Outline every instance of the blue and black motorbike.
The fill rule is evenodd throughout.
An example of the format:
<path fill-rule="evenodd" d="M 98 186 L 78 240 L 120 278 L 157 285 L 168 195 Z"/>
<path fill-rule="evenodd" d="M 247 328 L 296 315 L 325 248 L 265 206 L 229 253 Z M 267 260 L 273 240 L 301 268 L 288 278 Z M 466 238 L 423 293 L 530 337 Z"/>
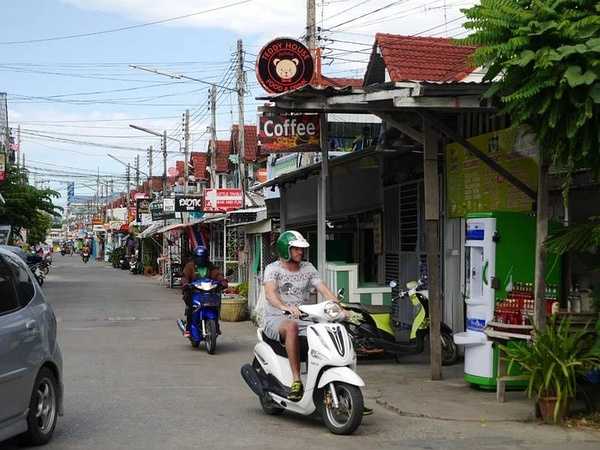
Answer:
<path fill-rule="evenodd" d="M 221 303 L 221 297 L 222 285 L 216 280 L 205 277 L 194 281 L 188 286 L 191 290 L 192 318 L 192 322 L 190 328 L 190 341 L 193 347 L 198 347 L 201 342 L 205 342 L 207 352 L 210 354 L 215 354 L 217 337 L 219 333 L 219 326 L 218 322 Z M 186 327 L 186 321 L 180 319 L 177 323 L 182 333 L 185 333 Z"/>

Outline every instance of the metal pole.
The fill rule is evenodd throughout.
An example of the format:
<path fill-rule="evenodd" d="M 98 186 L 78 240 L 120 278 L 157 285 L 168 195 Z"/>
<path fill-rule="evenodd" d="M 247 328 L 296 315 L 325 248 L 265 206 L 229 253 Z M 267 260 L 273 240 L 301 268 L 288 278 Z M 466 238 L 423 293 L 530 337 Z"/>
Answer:
<path fill-rule="evenodd" d="M 328 173 L 328 140 L 327 117 L 327 113 L 320 113 L 320 144 L 322 155 L 317 207 L 318 207 L 317 221 L 317 236 L 318 258 L 318 269 L 323 280 L 327 279 L 326 275 L 326 231 L 327 209 L 327 195 Z"/>
<path fill-rule="evenodd" d="M 239 146 L 238 157 L 238 162 L 240 183 L 240 187 L 242 191 L 242 208 L 246 207 L 246 179 L 245 156 L 245 129 L 244 112 L 245 78 L 244 65 L 243 44 L 241 38 L 237 42 L 237 51 L 238 57 L 237 76 L 238 105 L 239 109 L 238 142 Z"/>
<path fill-rule="evenodd" d="M 136 171 L 136 179 L 135 177 L 136 185 L 136 191 L 140 184 L 140 159 L 139 155 L 136 155 L 135 159 Z"/>
<path fill-rule="evenodd" d="M 167 132 L 165 129 L 163 133 L 163 138 L 161 143 L 163 156 L 163 198 L 167 198 Z"/>
<path fill-rule="evenodd" d="M 216 87 L 212 86 L 210 90 L 210 99 L 211 121 L 211 127 L 210 158 L 210 184 L 211 188 L 216 188 L 216 169 L 215 165 L 216 153 L 216 142 L 217 138 L 216 125 Z"/>
<path fill-rule="evenodd" d="M 189 113 L 189 109 L 186 109 L 184 117 L 184 178 L 184 194 L 187 194 L 188 189 L 189 171 L 188 163 L 189 159 L 189 142 L 190 138 L 189 127 L 190 116 Z"/>
<path fill-rule="evenodd" d="M 227 252 L 227 226 L 226 224 L 227 220 L 227 216 L 224 217 L 223 230 L 223 275 L 226 276 Z"/>
<path fill-rule="evenodd" d="M 130 197 L 129 193 L 130 189 L 130 165 L 129 163 L 127 164 L 126 175 L 127 186 L 126 191 L 126 204 L 128 209 L 129 209 L 130 203 Z"/>

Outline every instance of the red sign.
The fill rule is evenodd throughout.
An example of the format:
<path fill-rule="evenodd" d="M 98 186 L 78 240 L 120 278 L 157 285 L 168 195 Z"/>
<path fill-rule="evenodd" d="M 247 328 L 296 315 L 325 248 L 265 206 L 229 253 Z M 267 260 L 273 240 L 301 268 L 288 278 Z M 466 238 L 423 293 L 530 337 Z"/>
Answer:
<path fill-rule="evenodd" d="M 293 39 L 285 38 L 279 38 L 270 42 L 262 48 L 257 57 L 256 70 L 257 78 L 262 87 L 268 92 L 273 93 L 280 93 L 300 88 L 310 83 L 314 74 L 314 60 L 308 48 L 300 42 Z"/>
<path fill-rule="evenodd" d="M 309 151 L 310 152 L 320 151 L 320 138 L 319 115 L 303 114 L 305 115 L 293 115 L 261 116 L 259 122 L 259 138 L 262 153 L 274 153 L 297 152 Z"/>
<path fill-rule="evenodd" d="M 205 192 L 203 208 L 204 212 L 225 212 L 240 209 L 243 205 L 242 193 L 241 189 L 206 189 Z"/>

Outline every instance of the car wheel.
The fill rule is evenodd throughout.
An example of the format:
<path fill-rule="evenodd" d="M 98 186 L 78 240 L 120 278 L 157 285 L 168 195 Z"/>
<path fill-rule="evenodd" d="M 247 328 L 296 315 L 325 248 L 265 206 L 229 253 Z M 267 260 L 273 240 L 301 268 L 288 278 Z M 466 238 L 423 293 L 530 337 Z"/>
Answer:
<path fill-rule="evenodd" d="M 58 383 L 53 373 L 47 368 L 42 368 L 39 373 L 36 379 L 31 397 L 27 419 L 28 431 L 19 437 L 24 444 L 31 445 L 43 445 L 50 441 L 56 425 L 58 416 L 58 400 L 59 392 Z"/>

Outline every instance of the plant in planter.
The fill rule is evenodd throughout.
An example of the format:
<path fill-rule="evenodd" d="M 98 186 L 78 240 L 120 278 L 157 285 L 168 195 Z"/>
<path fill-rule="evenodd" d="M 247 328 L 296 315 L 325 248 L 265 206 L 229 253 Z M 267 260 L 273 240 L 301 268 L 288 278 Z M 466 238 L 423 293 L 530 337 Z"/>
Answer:
<path fill-rule="evenodd" d="M 543 330 L 535 330 L 533 342 L 519 342 L 513 343 L 509 346 L 501 346 L 509 360 L 509 373 L 513 364 L 519 365 L 523 372 L 523 377 L 528 383 L 527 391 L 529 398 L 534 398 L 545 421 L 559 423 L 567 412 L 569 401 L 575 396 L 577 378 L 600 366 L 600 349 L 595 332 L 587 325 L 581 329 L 575 329 L 569 320 L 561 320 L 553 318 Z"/>

